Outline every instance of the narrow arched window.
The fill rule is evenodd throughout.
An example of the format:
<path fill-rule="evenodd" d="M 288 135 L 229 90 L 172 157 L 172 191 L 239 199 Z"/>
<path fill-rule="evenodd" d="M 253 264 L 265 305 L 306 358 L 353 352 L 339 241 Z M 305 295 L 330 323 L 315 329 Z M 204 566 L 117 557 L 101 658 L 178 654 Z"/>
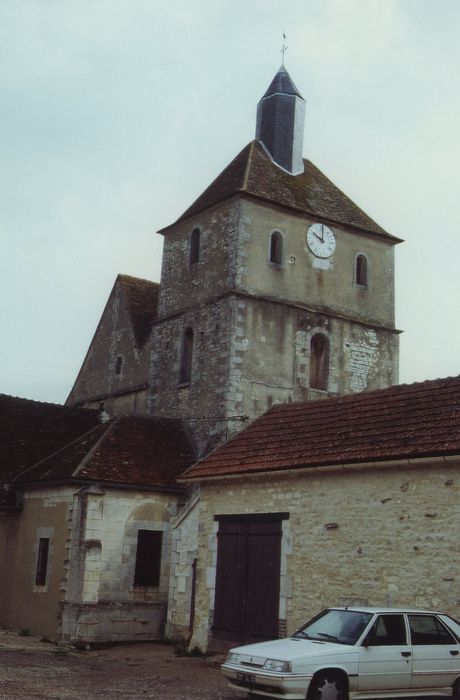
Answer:
<path fill-rule="evenodd" d="M 181 359 L 179 375 L 179 383 L 182 384 L 190 383 L 191 379 L 193 348 L 193 329 L 187 328 L 183 336 L 182 343 Z"/>
<path fill-rule="evenodd" d="M 118 357 L 117 355 L 115 366 L 115 375 L 117 375 L 117 376 L 121 375 L 123 358 L 119 355 Z"/>
<path fill-rule="evenodd" d="M 321 333 L 317 333 L 312 337 L 310 345 L 310 387 L 319 390 L 327 390 L 328 385 L 329 365 L 329 342 L 327 337 Z"/>
<path fill-rule="evenodd" d="M 189 260 L 190 266 L 200 261 L 200 232 L 199 228 L 195 228 L 192 232 L 190 238 L 190 243 Z"/>
<path fill-rule="evenodd" d="M 366 286 L 368 281 L 367 258 L 363 255 L 359 255 L 356 257 L 355 270 L 355 282 L 359 285 Z"/>
<path fill-rule="evenodd" d="M 270 237 L 270 241 L 269 262 L 278 265 L 282 265 L 282 255 L 283 239 L 281 233 L 275 230 Z"/>

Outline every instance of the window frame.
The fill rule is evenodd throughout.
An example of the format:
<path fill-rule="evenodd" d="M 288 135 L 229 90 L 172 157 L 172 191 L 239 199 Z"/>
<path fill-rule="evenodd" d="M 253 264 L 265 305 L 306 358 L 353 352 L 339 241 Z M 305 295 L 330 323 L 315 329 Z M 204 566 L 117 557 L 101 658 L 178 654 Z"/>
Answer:
<path fill-rule="evenodd" d="M 387 646 L 408 646 L 408 630 L 404 613 L 400 613 L 379 613 L 376 617 L 370 628 L 367 632 L 362 644 L 364 646 L 380 647 Z M 383 635 L 377 636 L 377 629 L 381 621 L 382 621 L 385 632 L 389 632 L 385 622 L 384 621 L 389 618 L 399 619 L 401 626 L 401 630 L 404 636 L 404 640 L 398 639 L 390 635 L 385 636 Z"/>
<path fill-rule="evenodd" d="M 318 391 L 328 391 L 330 368 L 330 352 L 331 346 L 329 338 L 323 331 L 316 331 L 310 336 L 309 355 L 309 388 Z M 325 342 L 324 347 L 321 353 L 315 351 L 313 346 L 316 338 L 322 338 Z"/>
<path fill-rule="evenodd" d="M 192 378 L 194 343 L 194 332 L 192 327 L 188 326 L 183 332 L 181 342 L 179 373 L 179 386 L 188 386 L 191 382 Z"/>
<path fill-rule="evenodd" d="M 196 226 L 192 230 L 189 237 L 189 265 L 192 269 L 192 267 L 197 264 L 201 261 L 201 231 L 200 227 Z"/>
<path fill-rule="evenodd" d="M 282 267 L 284 262 L 284 234 L 278 229 L 273 229 L 270 233 L 268 239 L 268 253 L 267 251 L 268 264 L 277 268 Z M 277 248 L 276 252 L 278 253 L 275 257 L 274 253 L 274 248 Z M 274 246 L 274 241 L 277 241 Z"/>
<path fill-rule="evenodd" d="M 428 613 L 427 614 L 419 613 L 407 613 L 411 645 L 414 646 L 440 646 L 457 644 L 454 633 L 450 630 L 447 627 L 437 615 Z M 438 641 L 433 641 L 433 638 L 417 641 L 417 635 L 424 634 L 424 632 L 414 631 L 411 620 L 414 618 L 422 618 L 434 620 L 438 635 Z"/>
<path fill-rule="evenodd" d="M 37 587 L 45 587 L 47 584 L 49 568 L 50 542 L 51 537 L 39 537 L 38 539 L 36 564 L 34 584 Z"/>
<path fill-rule="evenodd" d="M 137 531 L 137 538 L 136 551 L 133 576 L 133 587 L 140 588 L 158 588 L 160 585 L 163 544 L 163 530 L 140 528 Z"/>
<path fill-rule="evenodd" d="M 115 362 L 115 376 L 120 377 L 122 373 L 123 361 L 123 356 L 121 355 L 117 355 Z"/>
<path fill-rule="evenodd" d="M 354 267 L 354 284 L 358 287 L 363 288 L 367 288 L 369 283 L 369 261 L 367 255 L 361 252 L 355 256 Z"/>

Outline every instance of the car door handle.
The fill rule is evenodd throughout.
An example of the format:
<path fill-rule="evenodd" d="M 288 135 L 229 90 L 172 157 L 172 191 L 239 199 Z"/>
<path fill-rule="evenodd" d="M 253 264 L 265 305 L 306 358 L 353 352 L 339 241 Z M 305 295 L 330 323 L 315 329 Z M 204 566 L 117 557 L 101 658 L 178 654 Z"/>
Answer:
<path fill-rule="evenodd" d="M 411 656 L 411 652 L 409 651 L 402 651 L 401 654 L 403 657 L 409 657 Z"/>
<path fill-rule="evenodd" d="M 450 650 L 450 654 L 454 656 L 455 656 L 459 654 L 459 651 L 457 650 Z"/>

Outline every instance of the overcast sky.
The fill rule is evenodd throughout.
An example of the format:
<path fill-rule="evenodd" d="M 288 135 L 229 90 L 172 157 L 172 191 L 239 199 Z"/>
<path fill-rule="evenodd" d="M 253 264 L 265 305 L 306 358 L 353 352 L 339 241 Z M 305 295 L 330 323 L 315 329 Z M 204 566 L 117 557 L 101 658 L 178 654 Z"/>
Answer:
<path fill-rule="evenodd" d="M 0 0 L 0 281 L 0 392 L 46 401 L 63 402 L 71 388 L 118 272 L 160 281 L 162 238 L 154 232 L 177 218 L 254 135 L 256 107 L 281 62 L 282 31 L 287 33 L 286 67 L 307 102 L 304 154 L 386 230 L 406 241 L 397 248 L 396 325 L 405 331 L 401 338 L 400 382 L 407 382 L 459 374 L 460 199 L 460 0 Z"/>

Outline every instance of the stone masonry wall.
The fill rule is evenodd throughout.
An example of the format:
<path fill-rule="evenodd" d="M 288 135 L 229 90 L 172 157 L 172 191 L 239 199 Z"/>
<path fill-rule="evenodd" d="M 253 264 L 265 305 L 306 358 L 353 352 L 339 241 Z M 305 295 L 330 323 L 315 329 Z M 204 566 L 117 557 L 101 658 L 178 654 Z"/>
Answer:
<path fill-rule="evenodd" d="M 188 310 L 182 315 L 166 320 L 154 328 L 153 341 L 155 350 L 152 356 L 151 385 L 149 401 L 149 412 L 155 416 L 181 418 L 189 433 L 194 439 L 197 455 L 207 451 L 227 437 L 228 426 L 225 398 L 227 389 L 230 345 L 232 329 L 232 304 L 230 299 L 225 298 L 212 304 L 204 304 Z M 186 328 L 193 328 L 193 356 L 190 382 L 180 384 L 180 367 L 183 337 Z"/>
<path fill-rule="evenodd" d="M 141 349 L 136 347 L 130 319 L 127 311 L 125 298 L 121 286 L 116 284 L 110 296 L 78 376 L 66 403 L 71 406 L 80 405 L 91 408 L 98 408 L 100 403 L 104 403 L 104 409 L 112 415 L 123 413 L 146 413 L 146 389 L 149 379 L 150 347 L 148 343 Z M 117 358 L 121 358 L 120 373 L 116 373 Z"/>
<path fill-rule="evenodd" d="M 316 220 L 291 212 L 287 213 L 270 205 L 243 200 L 241 205 L 238 260 L 238 287 L 258 297 L 268 296 L 291 302 L 304 304 L 319 311 L 328 310 L 339 315 L 390 328 L 394 326 L 394 245 L 386 239 L 359 231 L 346 229 L 333 223 L 329 224 L 335 235 L 336 246 L 331 258 L 321 259 L 313 255 L 307 244 L 307 230 Z M 282 263 L 278 265 L 269 262 L 270 236 L 275 230 L 281 233 L 283 244 Z M 367 261 L 368 277 L 366 285 L 357 285 L 354 280 L 355 264 L 357 255 L 364 255 Z"/>
<path fill-rule="evenodd" d="M 24 492 L 24 510 L 1 521 L 4 562 L 8 567 L 8 576 L 2 583 L 0 594 L 0 624 L 18 629 L 25 628 L 54 640 L 78 642 L 132 641 L 163 638 L 169 589 L 171 558 L 171 523 L 177 513 L 177 495 L 103 489 L 95 485 L 91 487 L 38 489 Z M 159 587 L 134 587 L 138 529 L 161 531 L 163 535 Z M 46 583 L 38 587 L 35 582 L 39 538 L 50 538 Z"/>
<path fill-rule="evenodd" d="M 185 312 L 205 302 L 209 302 L 234 287 L 238 263 L 237 262 L 241 204 L 238 199 L 233 198 L 226 202 L 201 213 L 196 217 L 179 224 L 165 233 L 158 314 L 160 319 L 168 317 L 173 314 Z M 190 264 L 190 238 L 192 231 L 197 228 L 200 230 L 200 254 L 198 263 Z"/>
<path fill-rule="evenodd" d="M 202 484 L 195 626 L 191 646 L 207 647 L 213 611 L 216 556 L 216 515 L 256 513 L 289 512 L 289 530 L 283 533 L 280 620 L 285 620 L 288 633 L 325 606 L 353 603 L 443 609 L 457 617 L 460 613 L 460 571 L 458 561 L 458 523 L 460 519 L 460 463 L 449 459 L 443 464 L 432 464 L 427 460 L 418 465 L 405 465 L 377 468 L 322 470 L 279 478 L 264 476 L 257 479 L 217 481 Z"/>
<path fill-rule="evenodd" d="M 247 199 L 234 198 L 168 230 L 165 235 L 158 321 L 153 330 L 148 412 L 154 415 L 182 418 L 195 442 L 197 456 L 202 456 L 276 403 L 303 400 L 385 387 L 398 382 L 398 337 L 394 329 L 394 246 L 383 238 L 333 225 L 337 243 L 333 257 L 319 260 L 307 249 L 306 232 L 313 221 L 301 215 Z M 310 388 L 310 341 L 315 332 L 328 337 L 330 354 L 327 388 L 321 391 Z M 179 379 L 183 339 L 187 329 L 193 330 L 193 361 L 190 381 L 180 384 Z M 281 265 L 270 263 L 270 235 L 277 230 L 284 241 Z M 364 255 L 368 263 L 368 283 L 360 286 L 353 281 L 357 255 Z M 190 264 L 190 237 L 194 229 L 200 230 L 200 254 L 198 262 Z"/>
<path fill-rule="evenodd" d="M 33 490 L 25 492 L 23 512 L 4 521 L 2 529 L 8 528 L 8 548 L 4 558 L 9 564 L 9 575 L 0 595 L 0 622 L 8 626 L 25 628 L 54 640 L 81 641 L 112 641 L 163 638 L 170 574 L 170 521 L 176 513 L 176 495 L 106 490 L 95 486 L 77 491 L 71 488 Z M 133 583 L 138 529 L 159 530 L 163 533 L 160 585 L 154 588 L 135 587 Z M 46 583 L 40 586 L 35 585 L 38 545 L 40 537 L 50 538 Z M 20 560 L 14 555 L 21 550 Z"/>
<path fill-rule="evenodd" d="M 398 338 L 390 331 L 376 330 L 368 326 L 345 319 L 338 319 L 324 314 L 309 312 L 273 301 L 247 298 L 237 298 L 235 304 L 236 312 L 230 349 L 230 368 L 226 407 L 229 415 L 245 415 L 251 420 L 263 413 L 276 403 L 321 398 L 330 394 L 344 394 L 381 388 L 397 382 L 398 372 Z M 329 339 L 330 355 L 327 391 L 311 391 L 310 386 L 310 342 L 314 333 L 321 333 Z"/>
<path fill-rule="evenodd" d="M 65 596 L 66 582 L 69 563 L 68 519 L 69 507 L 72 501 L 72 490 L 67 488 L 34 490 L 24 494 L 22 512 L 7 516 L 0 524 L 2 531 L 6 534 L 5 549 L 2 559 L 2 568 L 0 592 L 0 624 L 17 629 L 28 629 L 33 633 L 55 640 L 59 638 L 60 622 L 60 607 Z M 39 542 L 40 538 L 49 538 L 48 564 L 46 571 L 46 580 L 44 585 L 36 585 L 36 577 Z"/>
<path fill-rule="evenodd" d="M 171 543 L 171 574 L 166 629 L 165 633 L 167 638 L 175 638 L 186 637 L 189 633 L 191 622 L 193 586 L 193 564 L 198 554 L 199 510 L 200 512 L 199 495 L 195 494 L 173 523 Z"/>

